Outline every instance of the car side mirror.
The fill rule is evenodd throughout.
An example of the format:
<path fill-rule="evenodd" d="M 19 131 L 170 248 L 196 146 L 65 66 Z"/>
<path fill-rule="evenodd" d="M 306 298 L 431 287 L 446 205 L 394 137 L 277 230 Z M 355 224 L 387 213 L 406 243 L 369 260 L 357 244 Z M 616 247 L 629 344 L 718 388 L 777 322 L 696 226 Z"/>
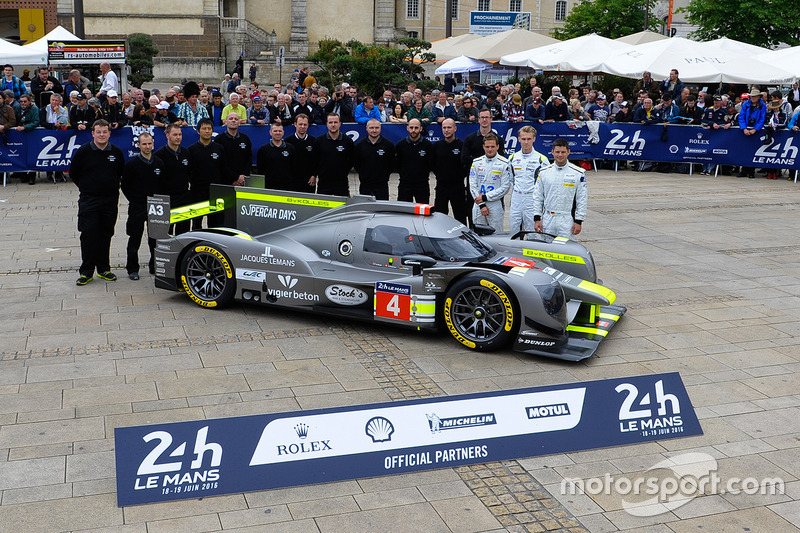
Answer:
<path fill-rule="evenodd" d="M 437 261 L 429 256 L 413 254 L 404 256 L 400 259 L 403 266 L 411 266 L 413 270 L 413 275 L 419 275 L 423 269 L 433 267 Z"/>
<path fill-rule="evenodd" d="M 475 224 L 473 229 L 477 235 L 481 236 L 490 235 L 495 233 L 495 228 L 491 226 L 479 224 Z"/>

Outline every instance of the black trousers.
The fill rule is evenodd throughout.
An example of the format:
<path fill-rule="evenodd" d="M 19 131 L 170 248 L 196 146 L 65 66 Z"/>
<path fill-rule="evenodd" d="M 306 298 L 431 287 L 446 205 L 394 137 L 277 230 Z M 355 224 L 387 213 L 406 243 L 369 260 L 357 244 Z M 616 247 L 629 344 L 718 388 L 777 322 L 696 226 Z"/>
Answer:
<path fill-rule="evenodd" d="M 450 213 L 448 208 L 452 208 L 453 214 L 453 218 L 463 223 L 467 224 L 467 207 L 464 199 L 466 194 L 464 186 L 436 186 L 435 193 L 434 211 L 446 214 Z"/>
<path fill-rule="evenodd" d="M 430 199 L 430 187 L 427 182 L 420 184 L 408 184 L 400 183 L 398 187 L 398 201 L 416 202 L 419 203 L 428 204 Z"/>
<path fill-rule="evenodd" d="M 80 236 L 82 262 L 79 269 L 80 274 L 89 277 L 93 275 L 95 270 L 99 273 L 110 271 L 110 244 L 118 214 L 118 196 L 104 197 L 81 195 L 78 204 L 78 229 Z"/>
<path fill-rule="evenodd" d="M 138 272 L 140 266 L 138 253 L 144 232 L 147 220 L 147 208 L 146 204 L 130 203 L 128 211 L 128 217 L 126 223 L 126 233 L 128 236 L 126 269 L 128 273 Z M 154 272 L 154 249 L 156 244 L 156 240 L 148 237 L 148 244 L 150 255 L 148 264 L 150 273 Z"/>
<path fill-rule="evenodd" d="M 388 181 L 387 183 L 381 184 L 361 183 L 359 187 L 359 194 L 364 195 L 370 195 L 374 196 L 378 200 L 389 200 L 389 194 Z"/>

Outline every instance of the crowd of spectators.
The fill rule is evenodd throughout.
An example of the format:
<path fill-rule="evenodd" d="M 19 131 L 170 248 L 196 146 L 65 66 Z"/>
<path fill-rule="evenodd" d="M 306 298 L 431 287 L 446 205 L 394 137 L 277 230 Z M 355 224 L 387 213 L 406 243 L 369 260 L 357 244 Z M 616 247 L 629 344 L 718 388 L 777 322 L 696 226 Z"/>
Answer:
<path fill-rule="evenodd" d="M 195 128 L 200 120 L 207 118 L 217 127 L 226 125 L 226 118 L 234 111 L 243 125 L 293 125 L 300 114 L 308 118 L 309 125 L 326 125 L 329 113 L 336 113 L 342 123 L 353 122 L 366 125 L 369 121 L 405 124 L 414 119 L 420 122 L 422 134 L 429 125 L 451 119 L 457 123 L 478 124 L 480 111 L 488 109 L 492 121 L 541 124 L 549 122 L 633 122 L 645 125 L 666 124 L 684 124 L 716 129 L 738 127 L 747 135 L 764 130 L 767 135 L 779 129 L 799 130 L 800 92 L 796 83 L 786 96 L 779 91 L 769 94 L 754 86 L 745 93 L 708 94 L 702 91 L 694 93 L 682 81 L 676 69 L 660 83 L 647 72 L 636 83 L 632 94 L 627 95 L 615 88 L 606 92 L 588 87 L 570 88 L 565 92 L 555 85 L 545 95 L 534 76 L 525 85 L 496 83 L 484 96 L 471 81 L 459 93 L 436 90 L 424 91 L 412 83 L 403 91 L 385 90 L 382 94 L 370 95 L 346 83 L 327 88 L 318 83 L 306 68 L 297 70 L 288 84 L 260 85 L 252 69 L 249 84 L 245 85 L 238 71 L 228 75 L 214 88 L 190 81 L 170 87 L 163 95 L 157 88 L 150 91 L 135 88 L 120 95 L 117 80 L 107 64 L 102 64 L 102 85 L 92 93 L 89 80 L 77 70 L 71 70 L 61 82 L 44 67 L 38 69 L 29 84 L 15 76 L 13 65 L 4 65 L 2 83 L 3 100 L 0 104 L 0 134 L 11 128 L 26 130 L 37 128 L 86 130 L 99 118 L 108 121 L 112 130 L 128 126 L 152 129 L 173 124 Z M 645 163 L 639 169 L 651 168 Z"/>

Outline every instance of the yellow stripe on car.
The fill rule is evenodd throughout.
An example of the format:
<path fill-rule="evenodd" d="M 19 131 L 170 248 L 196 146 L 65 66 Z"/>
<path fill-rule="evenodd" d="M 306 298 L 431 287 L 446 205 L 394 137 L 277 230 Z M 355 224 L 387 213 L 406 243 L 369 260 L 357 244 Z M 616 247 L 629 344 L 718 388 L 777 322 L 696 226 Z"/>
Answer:
<path fill-rule="evenodd" d="M 601 296 L 607 299 L 609 304 L 613 304 L 616 298 L 615 293 L 609 289 L 603 286 L 585 280 L 578 284 L 579 288 L 592 292 Z"/>
<path fill-rule="evenodd" d="M 298 197 L 277 195 L 265 193 L 255 193 L 236 190 L 236 199 L 251 200 L 278 203 L 282 203 L 296 205 L 305 205 L 309 206 L 333 208 L 345 205 L 345 202 L 319 199 Z"/>
<path fill-rule="evenodd" d="M 579 264 L 585 264 L 585 261 L 582 257 L 540 250 L 528 249 L 523 249 L 522 253 L 525 256 L 534 257 L 551 260 Z"/>
<path fill-rule="evenodd" d="M 588 327 L 580 326 L 568 325 L 566 329 L 568 331 L 599 335 L 605 337 L 608 333 L 608 331 L 603 329 Z"/>

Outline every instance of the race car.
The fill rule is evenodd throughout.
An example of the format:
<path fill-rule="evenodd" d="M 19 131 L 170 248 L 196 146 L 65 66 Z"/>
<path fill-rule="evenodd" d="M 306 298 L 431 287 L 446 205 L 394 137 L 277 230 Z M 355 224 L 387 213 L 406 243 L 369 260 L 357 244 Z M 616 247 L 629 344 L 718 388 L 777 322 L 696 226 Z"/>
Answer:
<path fill-rule="evenodd" d="M 545 234 L 481 235 L 445 214 L 432 212 L 431 205 L 376 200 L 362 195 L 348 198 L 241 187 L 216 187 L 214 201 L 173 210 L 168 218 L 151 204 L 150 230 L 162 233 L 155 250 L 156 287 L 184 292 L 199 306 L 221 309 L 234 301 L 301 310 L 338 317 L 428 329 L 445 328 L 459 343 L 474 350 L 494 350 L 509 347 L 522 352 L 575 361 L 590 357 L 627 309 L 614 303 L 616 295 L 598 282 L 592 254 L 578 242 Z M 225 212 L 225 226 L 171 236 L 164 231 L 168 224 L 220 209 Z"/>

